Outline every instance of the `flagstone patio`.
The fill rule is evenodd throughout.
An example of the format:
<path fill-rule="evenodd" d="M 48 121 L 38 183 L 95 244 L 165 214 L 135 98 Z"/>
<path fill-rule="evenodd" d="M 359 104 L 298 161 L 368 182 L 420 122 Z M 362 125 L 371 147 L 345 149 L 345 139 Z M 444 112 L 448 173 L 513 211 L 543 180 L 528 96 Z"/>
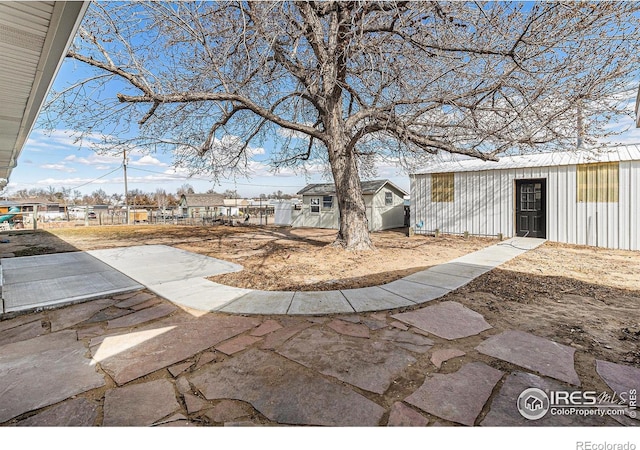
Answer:
<path fill-rule="evenodd" d="M 545 338 L 515 330 L 496 333 L 477 312 L 443 301 L 401 312 L 336 315 L 331 318 L 283 316 L 245 317 L 175 308 L 169 302 L 143 291 L 13 318 L 0 323 L 0 425 L 27 426 L 235 426 L 262 425 L 373 426 L 540 426 L 639 426 L 635 410 L 627 409 L 625 417 L 589 416 L 548 416 L 536 422 L 523 418 L 516 408 L 517 397 L 527 388 L 576 390 L 581 383 L 609 385 L 612 390 L 640 389 L 639 368 L 594 359 L 594 371 L 600 379 L 578 380 L 571 371 L 575 353 Z M 458 323 L 464 331 L 469 316 L 475 325 L 471 329 L 482 341 L 477 351 L 466 343 L 468 331 L 461 332 L 458 338 L 430 328 L 416 318 L 427 318 L 432 311 L 446 323 Z M 116 309 L 122 314 L 116 319 L 109 318 Z"/>

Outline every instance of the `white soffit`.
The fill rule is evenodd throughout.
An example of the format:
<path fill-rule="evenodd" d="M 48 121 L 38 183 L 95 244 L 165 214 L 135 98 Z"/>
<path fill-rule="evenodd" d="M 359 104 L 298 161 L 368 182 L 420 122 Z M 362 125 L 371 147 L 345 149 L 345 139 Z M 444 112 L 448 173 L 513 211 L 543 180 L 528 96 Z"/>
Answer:
<path fill-rule="evenodd" d="M 37 1 L 22 1 L 8 2 L 0 1 L 0 186 L 6 183 L 38 116 L 44 101 L 88 6 L 88 1 L 51 2 Z"/>

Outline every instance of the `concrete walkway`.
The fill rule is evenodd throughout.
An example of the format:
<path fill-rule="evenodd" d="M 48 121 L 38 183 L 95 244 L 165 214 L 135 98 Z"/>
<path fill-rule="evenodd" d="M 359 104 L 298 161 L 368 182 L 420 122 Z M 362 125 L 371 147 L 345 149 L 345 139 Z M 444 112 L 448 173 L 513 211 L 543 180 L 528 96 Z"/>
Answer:
<path fill-rule="evenodd" d="M 241 266 L 165 246 L 144 246 L 92 251 L 88 253 L 140 283 L 156 294 L 176 304 L 203 311 L 220 311 L 225 313 L 267 315 L 315 315 L 378 311 L 421 304 L 443 296 L 513 258 L 542 244 L 545 240 L 528 238 L 514 238 L 508 240 L 384 285 L 364 288 L 311 292 L 275 291 L 262 291 L 231 287 L 208 281 L 203 277 L 241 270 Z"/>
<path fill-rule="evenodd" d="M 443 296 L 513 258 L 542 244 L 545 240 L 528 238 L 513 238 L 508 240 L 384 285 L 364 288 L 313 292 L 263 291 L 238 288 L 211 282 L 206 277 L 242 270 L 242 266 L 213 258 L 162 245 L 135 246 L 75 253 L 16 258 L 3 261 L 4 277 L 3 289 L 4 313 L 78 302 L 109 295 L 145 288 L 175 304 L 202 311 L 257 315 L 312 315 L 357 313 L 386 310 L 422 304 Z"/>

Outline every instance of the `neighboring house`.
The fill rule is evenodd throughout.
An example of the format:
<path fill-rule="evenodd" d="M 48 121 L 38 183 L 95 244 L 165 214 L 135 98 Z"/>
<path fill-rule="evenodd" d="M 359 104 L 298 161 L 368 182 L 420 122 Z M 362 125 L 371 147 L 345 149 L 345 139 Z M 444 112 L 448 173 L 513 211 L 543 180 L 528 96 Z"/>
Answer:
<path fill-rule="evenodd" d="M 411 225 L 416 233 L 432 233 L 438 230 L 443 233 L 510 237 L 521 236 L 545 238 L 551 241 L 619 249 L 640 250 L 640 145 L 628 145 L 615 147 L 503 157 L 497 163 L 473 159 L 435 164 L 420 172 L 411 175 Z"/>
<path fill-rule="evenodd" d="M 180 199 L 179 208 L 181 215 L 185 217 L 192 218 L 214 217 L 225 214 L 226 210 L 224 203 L 224 197 L 220 194 L 183 194 Z"/>
<path fill-rule="evenodd" d="M 228 216 L 239 216 L 244 215 L 244 212 L 251 202 L 249 200 L 241 198 L 237 198 L 235 199 L 223 199 L 224 210 L 224 214 Z"/>
<path fill-rule="evenodd" d="M 405 222 L 404 217 L 405 211 L 404 198 L 408 193 L 387 180 L 375 180 L 361 182 L 370 231 L 378 231 L 387 229 L 403 227 Z M 293 207 L 291 221 L 293 227 L 309 227 L 339 229 L 339 211 L 337 203 L 334 184 L 310 184 L 297 193 L 302 196 L 302 202 Z"/>

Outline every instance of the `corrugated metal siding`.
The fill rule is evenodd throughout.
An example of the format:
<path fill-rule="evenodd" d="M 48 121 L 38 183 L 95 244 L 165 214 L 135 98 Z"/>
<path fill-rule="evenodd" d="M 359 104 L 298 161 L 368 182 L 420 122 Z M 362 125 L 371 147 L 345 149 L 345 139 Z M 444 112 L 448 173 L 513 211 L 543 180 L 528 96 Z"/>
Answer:
<path fill-rule="evenodd" d="M 431 174 L 411 175 L 411 224 L 417 233 L 439 231 L 444 233 L 461 234 L 468 230 L 469 234 L 496 236 L 500 233 L 507 237 L 514 236 L 515 196 L 515 181 L 519 179 L 546 179 L 547 204 L 546 219 L 547 239 L 557 242 L 634 250 L 640 250 L 639 226 L 640 212 L 640 161 L 620 162 L 619 202 L 577 202 L 576 165 L 562 166 L 518 168 L 490 171 L 462 172 L 455 174 L 455 201 L 451 203 L 432 203 L 430 194 L 431 184 Z"/>

